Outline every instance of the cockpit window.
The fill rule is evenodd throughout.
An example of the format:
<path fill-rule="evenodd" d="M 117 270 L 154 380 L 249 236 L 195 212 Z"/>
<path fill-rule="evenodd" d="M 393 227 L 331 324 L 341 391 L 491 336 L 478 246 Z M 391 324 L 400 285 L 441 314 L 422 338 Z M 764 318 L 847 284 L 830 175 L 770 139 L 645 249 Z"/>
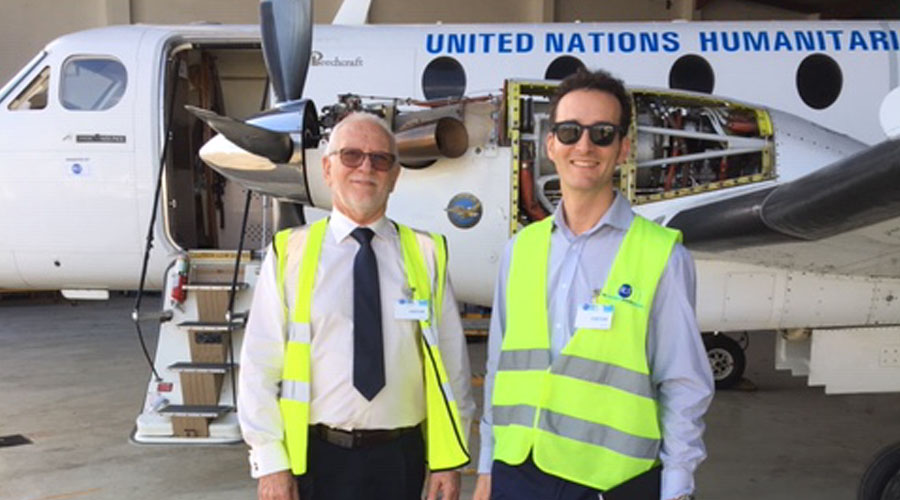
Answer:
<path fill-rule="evenodd" d="M 19 93 L 17 97 L 10 102 L 8 109 L 13 110 L 38 110 L 46 108 L 50 79 L 50 70 L 49 66 L 42 69 L 40 73 Z"/>
<path fill-rule="evenodd" d="M 67 61 L 64 65 L 60 93 L 62 105 L 68 110 L 89 111 L 99 111 L 111 108 L 117 104 L 125 92 L 127 84 L 127 73 L 125 67 L 116 60 L 108 58 L 78 58 Z"/>

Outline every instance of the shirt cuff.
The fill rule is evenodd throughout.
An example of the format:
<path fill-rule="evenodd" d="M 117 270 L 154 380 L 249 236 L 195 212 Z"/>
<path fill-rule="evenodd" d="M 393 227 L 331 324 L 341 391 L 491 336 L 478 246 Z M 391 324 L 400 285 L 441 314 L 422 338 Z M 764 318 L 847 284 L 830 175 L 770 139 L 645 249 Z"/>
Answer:
<path fill-rule="evenodd" d="M 692 493 L 694 489 L 694 483 L 693 474 L 686 469 L 675 467 L 664 466 L 661 478 L 661 500 L 666 500 L 678 497 L 682 495 L 687 495 Z"/>
<path fill-rule="evenodd" d="M 282 441 L 275 441 L 264 445 L 254 447 L 250 450 L 249 457 L 252 478 L 256 478 L 291 468 L 288 456 Z"/>
<path fill-rule="evenodd" d="M 480 474 L 490 474 L 493 460 L 493 451 L 492 446 L 481 446 L 480 450 L 479 457 L 477 472 Z"/>

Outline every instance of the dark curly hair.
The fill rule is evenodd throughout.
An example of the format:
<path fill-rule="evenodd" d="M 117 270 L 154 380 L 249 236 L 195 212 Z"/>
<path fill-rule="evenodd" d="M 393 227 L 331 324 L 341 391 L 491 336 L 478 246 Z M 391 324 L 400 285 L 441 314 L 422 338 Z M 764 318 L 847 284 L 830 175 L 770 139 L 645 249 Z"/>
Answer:
<path fill-rule="evenodd" d="M 556 123 L 556 113 L 558 104 L 562 97 L 571 92 L 578 90 L 586 90 L 606 92 L 612 95 L 619 101 L 621 109 L 620 126 L 624 136 L 630 125 L 632 114 L 631 100 L 622 80 L 616 78 L 604 70 L 598 70 L 591 73 L 580 67 L 577 72 L 565 78 L 557 88 L 550 100 L 550 115 L 551 123 Z"/>

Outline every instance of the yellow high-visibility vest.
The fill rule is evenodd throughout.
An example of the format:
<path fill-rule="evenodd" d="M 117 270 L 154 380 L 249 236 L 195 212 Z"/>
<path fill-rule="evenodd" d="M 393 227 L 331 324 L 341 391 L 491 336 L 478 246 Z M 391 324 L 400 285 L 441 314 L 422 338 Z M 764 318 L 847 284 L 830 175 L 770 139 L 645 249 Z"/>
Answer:
<path fill-rule="evenodd" d="M 444 237 L 438 234 L 424 235 L 397 223 L 408 286 L 416 300 L 434 300 L 430 319 L 420 321 L 420 336 L 424 361 L 426 416 L 424 428 L 428 465 L 431 470 L 451 469 L 467 464 L 469 457 L 458 409 L 444 366 L 438 343 L 437 332 L 444 295 L 447 257 Z M 279 404 L 284 424 L 284 441 L 293 474 L 300 475 L 307 471 L 307 443 L 310 414 L 311 333 L 310 325 L 312 294 L 315 277 L 327 225 L 327 219 L 323 219 L 307 227 L 280 231 L 275 236 L 273 245 L 277 258 L 277 287 L 285 298 L 285 279 L 289 241 L 293 232 L 298 231 L 299 244 L 290 248 L 290 252 L 300 252 L 301 257 L 295 302 L 290 307 L 283 301 L 288 327 Z M 437 285 L 433 295 L 425 258 L 434 259 Z M 425 256 L 418 238 L 430 238 L 434 243 L 434 255 Z"/>
<path fill-rule="evenodd" d="M 613 306 L 612 328 L 605 330 L 578 328 L 552 365 L 550 361 L 550 341 L 547 312 L 547 270 L 553 219 L 548 218 L 528 226 L 518 235 L 512 251 L 506 290 L 506 325 L 492 397 L 493 411 L 494 459 L 513 465 L 521 464 L 531 452 L 534 464 L 547 473 L 600 490 L 607 490 L 652 468 L 658 461 L 661 438 L 656 392 L 651 380 L 646 353 L 647 326 L 657 286 L 674 245 L 681 237 L 679 232 L 659 226 L 636 215 L 616 255 L 604 287 L 593 299 L 597 306 Z"/>

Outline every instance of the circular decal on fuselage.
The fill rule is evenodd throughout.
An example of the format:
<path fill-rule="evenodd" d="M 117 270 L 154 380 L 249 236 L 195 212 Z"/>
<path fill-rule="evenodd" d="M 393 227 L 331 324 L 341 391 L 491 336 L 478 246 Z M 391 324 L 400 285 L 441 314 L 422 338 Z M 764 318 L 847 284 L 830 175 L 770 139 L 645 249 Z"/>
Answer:
<path fill-rule="evenodd" d="M 483 209 L 480 200 L 472 194 L 468 193 L 461 193 L 454 196 L 450 201 L 446 209 L 447 214 L 450 221 L 454 226 L 465 229 L 475 226 L 481 219 Z"/>

